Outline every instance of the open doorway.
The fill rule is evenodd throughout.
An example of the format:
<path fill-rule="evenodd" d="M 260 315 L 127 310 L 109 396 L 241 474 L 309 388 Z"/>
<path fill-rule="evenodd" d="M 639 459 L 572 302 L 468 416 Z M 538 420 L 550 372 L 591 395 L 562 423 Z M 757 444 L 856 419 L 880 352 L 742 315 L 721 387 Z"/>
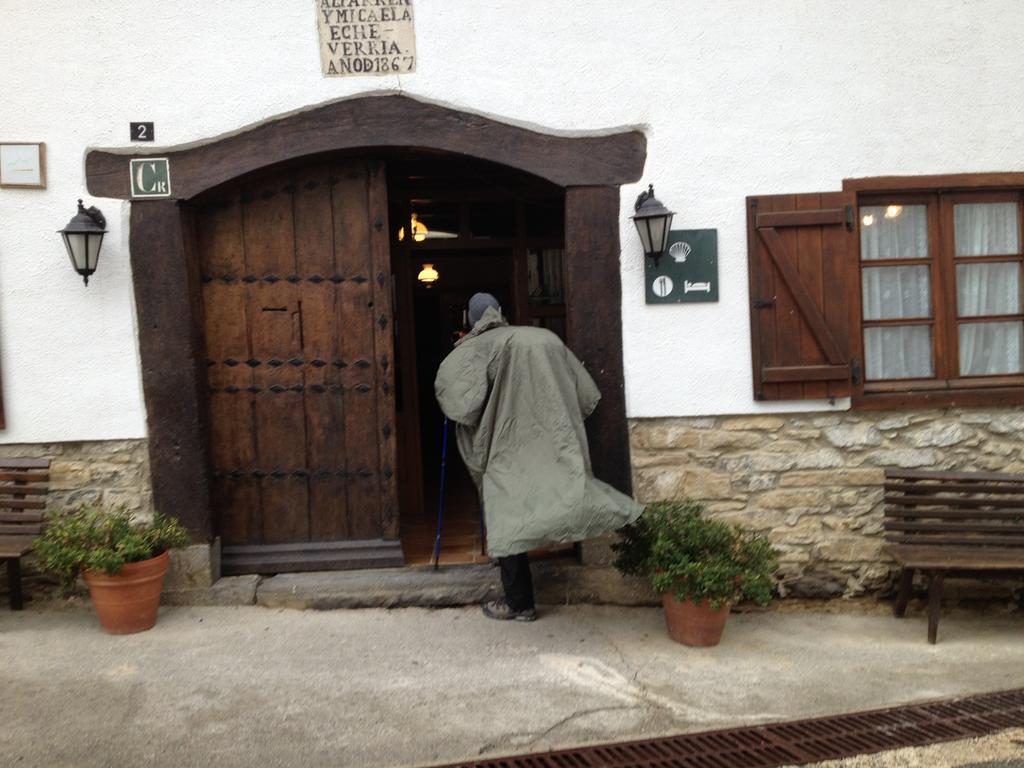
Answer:
<path fill-rule="evenodd" d="M 400 535 L 406 565 L 430 563 L 438 515 L 444 419 L 432 392 L 438 366 L 467 328 L 466 308 L 470 297 L 481 290 L 494 294 L 511 323 L 547 327 L 565 338 L 564 241 L 564 190 L 539 179 L 494 164 L 453 156 L 422 154 L 388 158 L 392 264 L 396 291 L 396 412 L 398 432 Z M 478 493 L 459 456 L 452 425 L 448 434 L 441 564 L 469 563 L 486 561 Z"/>

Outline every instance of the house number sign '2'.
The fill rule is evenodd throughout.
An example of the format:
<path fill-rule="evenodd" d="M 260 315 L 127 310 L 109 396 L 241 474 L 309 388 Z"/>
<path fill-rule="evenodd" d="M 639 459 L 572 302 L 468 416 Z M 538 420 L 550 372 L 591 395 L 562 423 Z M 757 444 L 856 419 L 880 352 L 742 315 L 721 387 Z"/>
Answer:
<path fill-rule="evenodd" d="M 383 75 L 407 74 L 414 72 L 416 63 L 415 36 L 412 0 L 314 0 L 317 21 L 322 72 L 325 76 Z"/>

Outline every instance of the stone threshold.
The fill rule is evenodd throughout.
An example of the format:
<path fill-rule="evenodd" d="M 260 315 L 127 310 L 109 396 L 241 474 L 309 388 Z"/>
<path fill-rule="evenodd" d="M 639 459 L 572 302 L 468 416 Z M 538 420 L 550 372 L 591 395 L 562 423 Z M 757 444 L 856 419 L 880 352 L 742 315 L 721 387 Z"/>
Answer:
<path fill-rule="evenodd" d="M 281 574 L 265 577 L 251 575 L 220 578 L 211 587 L 164 590 L 162 604 L 206 606 L 256 605 L 272 608 L 325 610 L 347 608 L 387 608 L 410 607 L 438 608 L 477 604 L 502 594 L 498 569 L 488 564 L 443 566 L 436 571 L 430 566 Z M 659 602 L 643 581 L 625 578 L 613 568 L 600 568 L 553 560 L 532 563 L 537 600 L 540 604 L 603 603 L 621 605 L 652 605 Z"/>

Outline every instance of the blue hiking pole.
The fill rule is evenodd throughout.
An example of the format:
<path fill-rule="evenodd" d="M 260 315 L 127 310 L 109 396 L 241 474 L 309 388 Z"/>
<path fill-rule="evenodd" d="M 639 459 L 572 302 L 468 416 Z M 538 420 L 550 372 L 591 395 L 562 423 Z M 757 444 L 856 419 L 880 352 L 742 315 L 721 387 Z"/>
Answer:
<path fill-rule="evenodd" d="M 446 463 L 448 439 L 448 431 L 449 421 L 446 415 L 443 421 L 443 430 L 441 454 L 440 482 L 437 525 L 433 554 L 433 560 L 434 570 L 438 570 L 439 566 L 439 561 L 443 517 L 446 471 Z"/>

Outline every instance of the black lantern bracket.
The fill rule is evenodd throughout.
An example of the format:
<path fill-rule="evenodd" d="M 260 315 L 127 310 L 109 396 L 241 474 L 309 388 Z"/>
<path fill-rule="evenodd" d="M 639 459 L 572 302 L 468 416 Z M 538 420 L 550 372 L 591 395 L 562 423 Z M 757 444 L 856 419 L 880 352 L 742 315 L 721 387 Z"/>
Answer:
<path fill-rule="evenodd" d="M 659 263 L 660 258 L 666 247 L 674 212 L 668 209 L 655 197 L 653 184 L 650 184 L 647 190 L 641 192 L 637 198 L 634 208 L 635 213 L 633 219 L 640 236 L 645 256 L 653 259 L 655 266 Z"/>
<path fill-rule="evenodd" d="M 95 206 L 91 206 L 88 208 L 84 208 L 83 201 L 79 198 L 78 203 L 79 212 L 83 213 L 87 216 L 101 229 L 106 229 L 106 221 L 105 217 L 99 209 Z"/>
<path fill-rule="evenodd" d="M 97 207 L 93 206 L 86 208 L 80 198 L 76 214 L 60 232 L 73 267 L 83 279 L 86 286 L 88 286 L 89 277 L 95 272 L 104 235 L 107 233 L 105 217 Z"/>

